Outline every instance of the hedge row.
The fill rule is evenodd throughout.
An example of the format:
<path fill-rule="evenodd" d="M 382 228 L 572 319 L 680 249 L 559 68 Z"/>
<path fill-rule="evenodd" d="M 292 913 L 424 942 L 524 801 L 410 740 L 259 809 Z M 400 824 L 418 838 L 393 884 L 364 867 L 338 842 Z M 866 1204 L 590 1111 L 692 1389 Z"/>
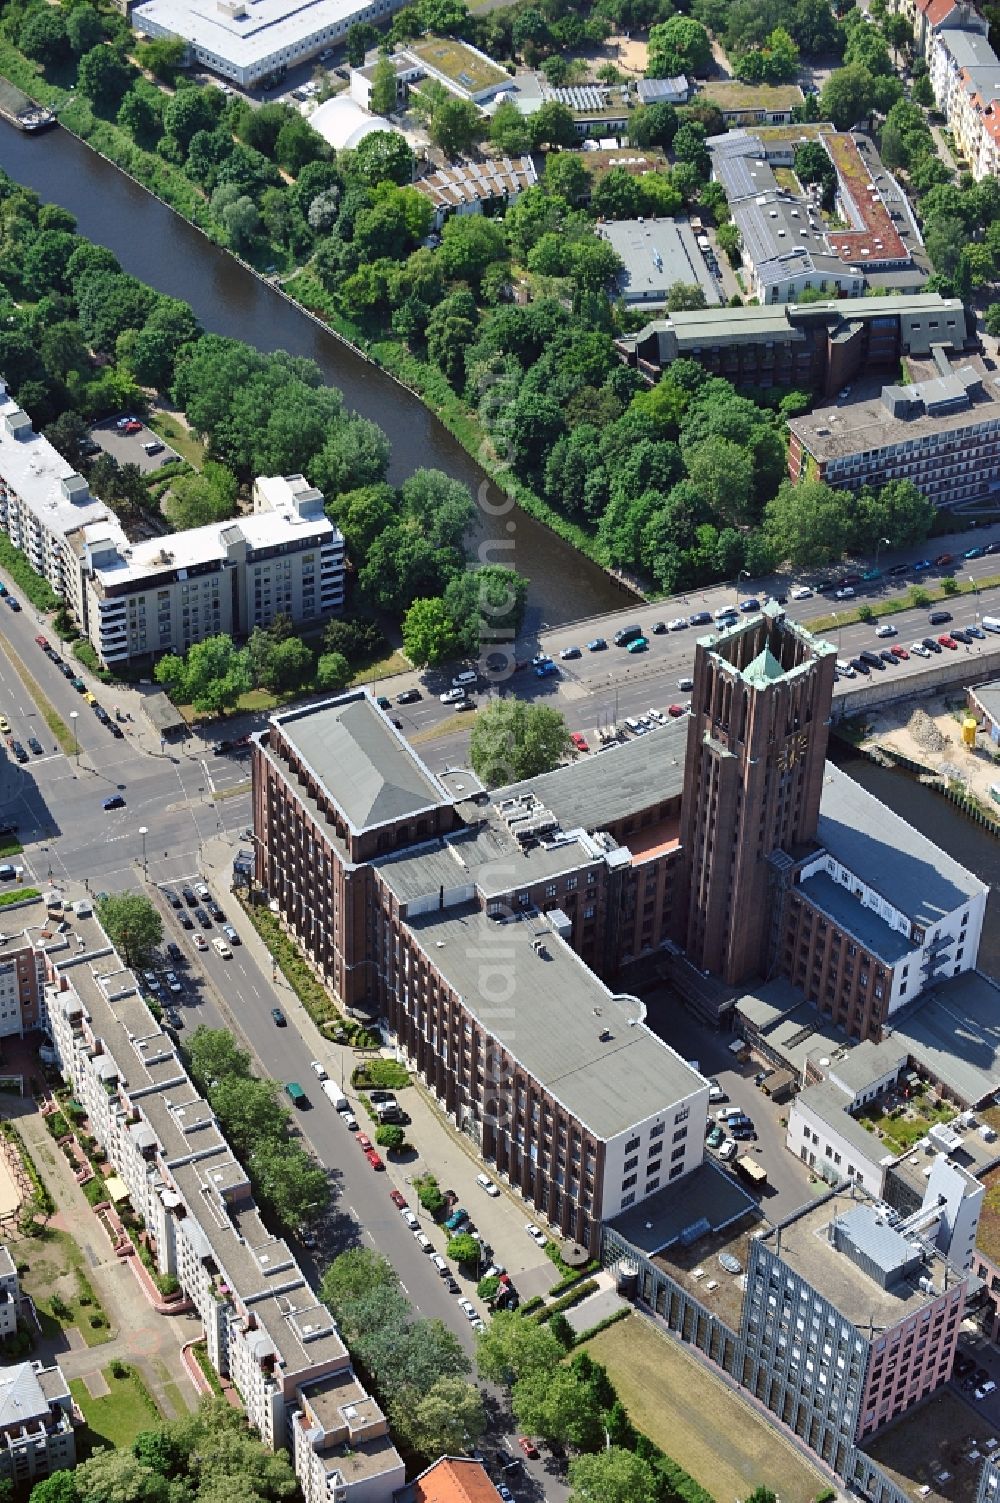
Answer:
<path fill-rule="evenodd" d="M 59 606 L 60 600 L 46 579 L 34 570 L 25 554 L 11 542 L 5 534 L 0 534 L 0 564 L 14 580 L 29 602 L 41 611 L 53 611 Z"/>
<path fill-rule="evenodd" d="M 537 1323 L 541 1324 L 547 1321 L 554 1315 L 579 1303 L 600 1287 L 595 1279 L 586 1279 L 562 1297 L 544 1305 L 534 1316 Z"/>

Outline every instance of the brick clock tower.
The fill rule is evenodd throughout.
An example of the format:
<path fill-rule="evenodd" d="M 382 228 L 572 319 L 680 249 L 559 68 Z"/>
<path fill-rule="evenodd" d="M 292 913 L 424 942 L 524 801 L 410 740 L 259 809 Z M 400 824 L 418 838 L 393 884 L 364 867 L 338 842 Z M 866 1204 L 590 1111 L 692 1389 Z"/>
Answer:
<path fill-rule="evenodd" d="M 679 938 L 691 963 L 733 986 L 766 972 L 772 905 L 779 900 L 774 873 L 790 863 L 815 836 L 826 756 L 836 653 L 832 645 L 817 640 L 772 604 L 745 622 L 697 642 L 680 835 L 686 855 L 687 907 L 679 912 Z"/>

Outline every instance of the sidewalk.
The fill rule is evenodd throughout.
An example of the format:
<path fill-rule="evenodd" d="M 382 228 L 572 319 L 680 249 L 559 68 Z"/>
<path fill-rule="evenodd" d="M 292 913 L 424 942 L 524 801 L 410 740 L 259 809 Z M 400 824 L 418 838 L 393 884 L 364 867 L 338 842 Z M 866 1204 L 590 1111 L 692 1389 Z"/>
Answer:
<path fill-rule="evenodd" d="M 452 1189 L 501 1262 L 515 1278 L 522 1297 L 545 1292 L 560 1278 L 556 1267 L 528 1236 L 523 1227 L 538 1214 L 505 1186 L 478 1157 L 476 1147 L 438 1107 L 420 1081 L 413 1077 L 414 1083 L 401 1094 L 401 1103 L 412 1119 L 406 1134 L 418 1153 L 402 1164 L 385 1155 L 387 1178 L 413 1202 L 416 1198 L 412 1178 L 429 1171 L 434 1173 L 442 1190 Z M 351 1047 L 337 1045 L 322 1035 L 279 971 L 274 993 L 290 1023 L 297 1028 L 314 1057 L 324 1065 L 333 1081 L 342 1082 L 363 1131 L 369 1120 L 349 1079 L 358 1057 Z M 205 878 L 261 972 L 266 985 L 270 983 L 272 964 L 270 954 L 241 905 L 232 903 L 231 876 L 234 847 L 228 838 L 215 836 L 205 842 Z M 486 1171 L 502 1193 L 493 1199 L 476 1182 L 476 1174 Z"/>
<path fill-rule="evenodd" d="M 27 1098 L 10 1105 L 6 1113 L 16 1124 L 58 1207 L 59 1223 L 82 1251 L 88 1276 L 116 1333 L 111 1341 L 94 1347 L 72 1347 L 67 1337 L 39 1342 L 31 1356 L 58 1361 L 68 1378 L 100 1373 L 115 1357 L 135 1365 L 164 1415 L 170 1419 L 182 1411 L 177 1402 L 194 1409 L 197 1399 L 181 1357 L 180 1347 L 192 1338 L 192 1323 L 184 1318 L 159 1316 L 151 1308 L 128 1265 L 129 1260 L 116 1257 L 107 1236 L 85 1198 L 64 1155 L 56 1148 L 33 1099 Z M 27 1240 L 17 1246 L 17 1254 L 30 1258 L 31 1243 Z"/>

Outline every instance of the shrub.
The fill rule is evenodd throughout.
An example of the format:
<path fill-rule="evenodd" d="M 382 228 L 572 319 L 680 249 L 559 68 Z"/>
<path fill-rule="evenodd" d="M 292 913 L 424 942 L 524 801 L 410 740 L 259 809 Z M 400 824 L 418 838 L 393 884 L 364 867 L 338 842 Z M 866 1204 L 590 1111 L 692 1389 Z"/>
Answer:
<path fill-rule="evenodd" d="M 440 1217 L 445 1205 L 443 1194 L 434 1175 L 429 1173 L 414 1179 L 413 1183 L 421 1206 L 436 1218 Z"/>
<path fill-rule="evenodd" d="M 67 1319 L 71 1316 L 71 1310 L 65 1299 L 57 1292 L 52 1295 L 49 1302 L 50 1309 L 53 1316 L 60 1320 Z"/>
<path fill-rule="evenodd" d="M 596 1280 L 589 1278 L 580 1283 L 568 1293 L 551 1303 L 544 1306 L 537 1314 L 536 1318 L 540 1324 L 549 1320 L 558 1313 L 579 1303 L 599 1287 Z"/>
<path fill-rule="evenodd" d="M 868 623 L 874 618 L 874 610 L 870 604 L 864 603 L 857 607 L 856 613 L 858 620 Z"/>
<path fill-rule="evenodd" d="M 815 1503 L 833 1503 L 837 1496 L 836 1490 L 830 1486 L 821 1490 L 816 1496 Z"/>
<path fill-rule="evenodd" d="M 114 1358 L 110 1365 L 111 1372 L 114 1377 L 119 1380 L 124 1380 L 130 1377 L 132 1372 L 131 1366 L 126 1362 L 119 1358 Z"/>
<path fill-rule="evenodd" d="M 376 1144 L 385 1147 L 388 1152 L 401 1152 L 405 1144 L 405 1133 L 403 1127 L 392 1125 L 384 1125 L 379 1127 L 376 1133 Z"/>
<path fill-rule="evenodd" d="M 14 580 L 20 591 L 39 611 L 54 611 L 60 604 L 60 600 L 48 582 L 32 568 L 25 554 L 13 544 L 6 535 L 0 533 L 0 564 Z"/>
<path fill-rule="evenodd" d="M 409 1074 L 403 1065 L 392 1059 L 372 1058 L 357 1066 L 352 1074 L 352 1082 L 360 1089 L 382 1088 L 387 1089 L 401 1089 L 409 1084 Z"/>
<path fill-rule="evenodd" d="M 954 577 L 946 576 L 941 580 L 941 589 L 943 594 L 948 597 L 956 595 L 959 591 L 959 583 Z"/>
<path fill-rule="evenodd" d="M 104 1327 L 106 1323 L 104 1316 L 99 1313 L 93 1313 L 89 1319 L 89 1324 L 92 1329 L 100 1329 Z"/>

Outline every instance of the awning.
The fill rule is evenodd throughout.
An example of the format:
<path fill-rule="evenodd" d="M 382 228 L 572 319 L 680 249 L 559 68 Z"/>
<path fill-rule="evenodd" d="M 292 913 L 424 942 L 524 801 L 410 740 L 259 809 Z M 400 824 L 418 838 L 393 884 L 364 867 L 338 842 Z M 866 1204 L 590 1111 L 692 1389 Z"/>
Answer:
<path fill-rule="evenodd" d="M 120 1176 L 112 1175 L 105 1180 L 105 1184 L 108 1194 L 113 1202 L 117 1205 L 129 1198 L 129 1191 L 127 1186 Z"/>

